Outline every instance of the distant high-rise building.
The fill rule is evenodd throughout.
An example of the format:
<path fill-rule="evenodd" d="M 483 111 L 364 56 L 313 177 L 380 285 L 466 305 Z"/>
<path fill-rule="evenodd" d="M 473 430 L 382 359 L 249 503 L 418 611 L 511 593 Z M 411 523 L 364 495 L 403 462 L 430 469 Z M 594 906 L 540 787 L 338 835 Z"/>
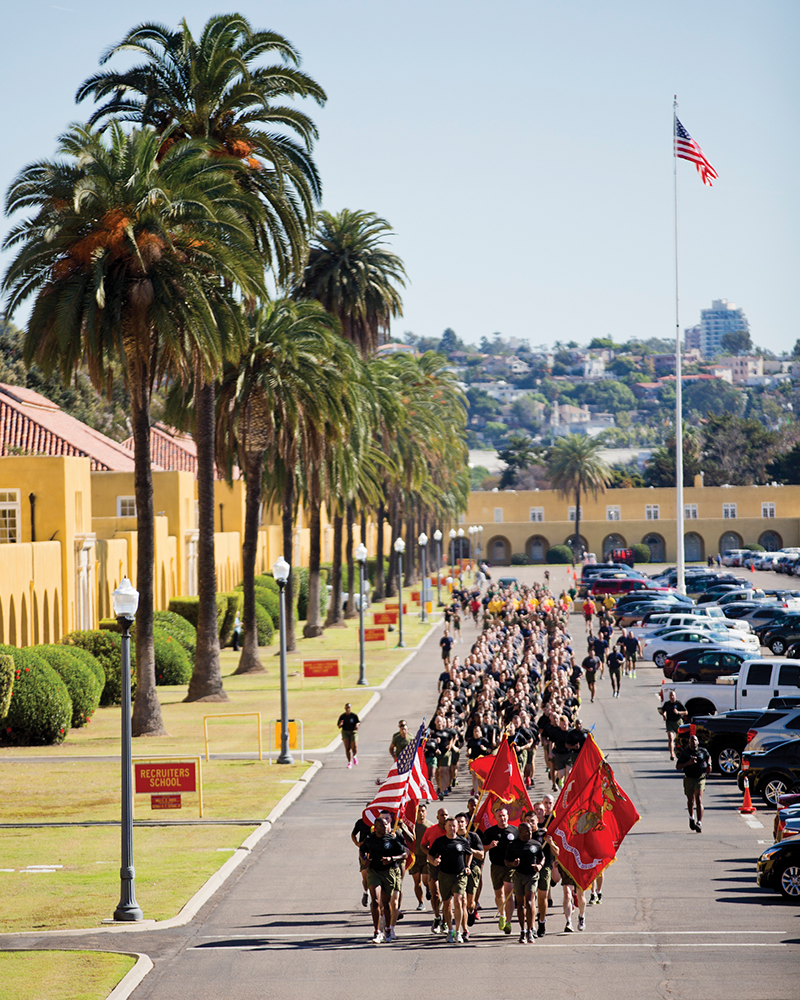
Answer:
<path fill-rule="evenodd" d="M 688 351 L 694 349 L 700 349 L 701 345 L 701 328 L 699 324 L 691 328 L 686 328 L 684 332 L 684 350 Z"/>
<path fill-rule="evenodd" d="M 745 331 L 749 333 L 749 324 L 743 310 L 724 299 L 712 301 L 711 309 L 701 309 L 700 338 L 700 349 L 704 357 L 713 357 L 720 353 L 722 337 L 729 332 Z"/>

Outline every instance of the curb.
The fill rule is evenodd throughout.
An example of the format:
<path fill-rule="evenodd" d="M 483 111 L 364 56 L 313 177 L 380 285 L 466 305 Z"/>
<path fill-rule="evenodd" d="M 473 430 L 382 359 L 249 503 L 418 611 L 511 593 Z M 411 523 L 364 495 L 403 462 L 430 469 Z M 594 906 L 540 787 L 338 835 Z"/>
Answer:
<path fill-rule="evenodd" d="M 129 953 L 116 952 L 113 954 L 128 954 L 132 957 L 136 957 L 137 961 L 132 969 L 128 972 L 107 997 L 107 1000 L 126 1000 L 154 967 L 152 960 L 145 954 L 133 952 Z"/>

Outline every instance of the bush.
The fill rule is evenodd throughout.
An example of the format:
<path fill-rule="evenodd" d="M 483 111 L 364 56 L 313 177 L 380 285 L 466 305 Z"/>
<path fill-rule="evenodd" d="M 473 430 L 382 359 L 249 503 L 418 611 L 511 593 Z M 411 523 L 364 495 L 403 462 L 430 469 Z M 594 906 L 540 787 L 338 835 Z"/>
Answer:
<path fill-rule="evenodd" d="M 12 655 L 2 654 L 0 657 L 0 718 L 4 717 L 8 711 L 13 691 L 14 667 L 14 660 Z"/>
<path fill-rule="evenodd" d="M 192 666 L 186 651 L 178 640 L 159 627 L 153 629 L 155 660 L 155 676 L 157 685 L 187 685 L 191 679 L 192 673 Z"/>
<path fill-rule="evenodd" d="M 256 601 L 255 610 L 258 638 L 258 645 L 263 646 L 270 645 L 274 637 L 275 629 L 272 618 L 262 605 Z"/>
<path fill-rule="evenodd" d="M 190 659 L 193 660 L 196 648 L 196 629 L 182 616 L 171 611 L 155 611 L 153 615 L 154 626 L 162 630 L 180 643 Z"/>
<path fill-rule="evenodd" d="M 552 564 L 571 564 L 573 557 L 572 549 L 567 545 L 557 545 L 549 548 L 546 555 L 546 562 Z"/>
<path fill-rule="evenodd" d="M 641 543 L 634 543 L 631 547 L 633 553 L 634 563 L 649 563 L 651 560 L 651 552 L 648 545 Z"/>
<path fill-rule="evenodd" d="M 754 552 L 764 552 L 766 548 L 757 543 L 752 543 L 745 546 L 747 550 Z"/>
<path fill-rule="evenodd" d="M 106 680 L 105 672 L 102 666 L 95 656 L 87 650 L 76 645 L 71 645 L 68 651 L 73 657 L 77 659 L 91 670 L 97 680 L 99 693 L 102 702 L 102 694 Z"/>
<path fill-rule="evenodd" d="M 308 582 L 309 572 L 307 568 L 303 567 L 293 567 L 292 572 L 294 585 L 293 591 L 296 619 L 303 620 L 307 620 L 308 588 Z"/>
<path fill-rule="evenodd" d="M 42 657 L 55 671 L 66 686 L 72 702 L 71 727 L 76 728 L 83 727 L 90 719 L 99 705 L 102 687 L 92 670 L 75 655 L 71 649 L 62 645 L 53 645 L 45 644 L 31 647 L 30 651 Z"/>
<path fill-rule="evenodd" d="M 254 578 L 255 585 L 266 588 L 276 595 L 279 593 L 279 585 L 271 574 L 265 574 L 263 575 L 256 575 Z"/>
<path fill-rule="evenodd" d="M 169 610 L 184 618 L 197 630 L 198 624 L 199 600 L 198 596 L 182 596 L 170 599 Z M 219 593 L 216 595 L 217 611 L 217 627 L 220 635 L 225 624 L 228 608 L 228 595 Z M 233 619 L 231 619 L 231 628 L 232 630 Z"/>
<path fill-rule="evenodd" d="M 260 606 L 267 612 L 271 619 L 274 629 L 279 628 L 279 596 L 265 587 L 255 586 L 255 596 L 256 604 Z"/>
<path fill-rule="evenodd" d="M 103 629 L 101 630 L 78 630 L 65 635 L 61 641 L 64 645 L 80 647 L 89 651 L 100 662 L 105 675 L 105 682 L 101 696 L 100 705 L 105 706 L 121 704 L 121 662 L 122 636 L 117 632 Z M 135 694 L 136 683 L 135 664 L 135 644 L 131 635 L 131 696 Z"/>
<path fill-rule="evenodd" d="M 7 713 L 0 721 L 0 733 L 4 740 L 21 745 L 43 745 L 61 743 L 65 739 L 72 717 L 72 703 L 66 686 L 52 667 L 40 656 L 30 650 L 0 645 L 0 652 L 13 657 L 14 665 L 13 690 Z"/>
<path fill-rule="evenodd" d="M 533 560 L 525 553 L 514 553 L 511 557 L 511 565 L 517 565 L 524 566 L 533 564 Z"/>

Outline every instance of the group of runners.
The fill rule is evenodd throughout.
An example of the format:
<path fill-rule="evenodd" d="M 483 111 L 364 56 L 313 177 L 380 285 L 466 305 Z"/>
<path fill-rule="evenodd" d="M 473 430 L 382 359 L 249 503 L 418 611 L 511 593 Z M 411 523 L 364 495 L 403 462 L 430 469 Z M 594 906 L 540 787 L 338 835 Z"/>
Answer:
<path fill-rule="evenodd" d="M 558 863 L 558 848 L 548 834 L 554 802 L 553 794 L 542 795 L 516 825 L 510 824 L 508 810 L 499 802 L 492 826 L 479 833 L 471 827 L 478 789 L 475 776 L 467 809 L 451 816 L 444 803 L 458 785 L 459 766 L 464 755 L 470 760 L 493 753 L 507 734 L 528 789 L 534 786 L 536 747 L 542 746 L 551 792 L 556 792 L 564 781 L 587 735 L 578 716 L 584 667 L 577 665 L 567 624 L 570 605 L 564 594 L 556 600 L 544 584 L 507 590 L 492 585 L 483 596 L 478 588 L 454 590 L 450 621 L 467 612 L 483 626 L 464 661 L 452 653 L 453 642 L 441 643 L 443 668 L 438 680 L 438 701 L 424 740 L 424 756 L 440 802 L 434 823 L 428 815 L 428 804 L 419 802 L 414 829 L 388 812 L 380 815 L 371 829 L 360 817 L 350 836 L 359 850 L 364 906 L 371 906 L 375 943 L 396 941 L 398 920 L 402 919 L 402 881 L 406 870 L 412 877 L 418 912 L 429 903 L 434 915 L 431 931 L 454 944 L 469 942 L 475 923 L 481 919 L 480 900 L 485 881 L 491 883 L 499 931 L 510 936 L 516 913 L 520 943 L 528 944 L 543 936 L 554 884 L 562 884 L 565 933 L 584 930 L 586 905 L 602 901 L 602 877 L 586 895 Z M 412 738 L 406 720 L 401 720 L 388 748 L 395 760 Z"/>

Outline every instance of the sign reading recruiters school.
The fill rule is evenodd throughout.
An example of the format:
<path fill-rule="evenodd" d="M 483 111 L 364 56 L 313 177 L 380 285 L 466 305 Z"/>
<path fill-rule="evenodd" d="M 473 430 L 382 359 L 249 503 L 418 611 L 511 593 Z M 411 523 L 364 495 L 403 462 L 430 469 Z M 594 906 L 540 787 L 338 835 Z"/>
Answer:
<path fill-rule="evenodd" d="M 135 792 L 140 793 L 167 793 L 190 792 L 196 791 L 196 763 L 164 762 L 162 763 L 138 763 L 134 765 L 135 773 Z"/>

